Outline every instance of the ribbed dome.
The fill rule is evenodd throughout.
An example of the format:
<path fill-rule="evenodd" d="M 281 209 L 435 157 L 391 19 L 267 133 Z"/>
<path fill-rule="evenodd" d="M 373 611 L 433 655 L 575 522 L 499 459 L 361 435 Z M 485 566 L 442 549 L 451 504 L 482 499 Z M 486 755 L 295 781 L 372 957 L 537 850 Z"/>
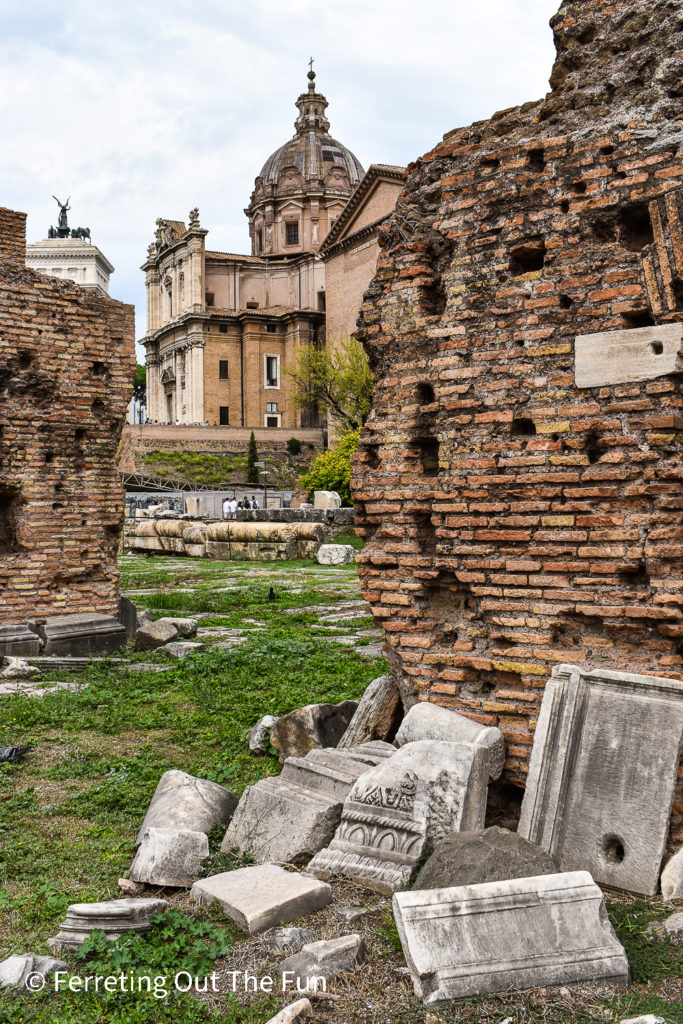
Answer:
<path fill-rule="evenodd" d="M 335 166 L 341 167 L 346 171 L 351 186 L 355 187 L 364 175 L 363 167 L 352 152 L 328 134 L 321 134 L 312 130 L 295 137 L 276 150 L 265 163 L 259 175 L 265 184 L 277 184 L 285 168 L 294 166 L 306 181 L 322 178 Z"/>

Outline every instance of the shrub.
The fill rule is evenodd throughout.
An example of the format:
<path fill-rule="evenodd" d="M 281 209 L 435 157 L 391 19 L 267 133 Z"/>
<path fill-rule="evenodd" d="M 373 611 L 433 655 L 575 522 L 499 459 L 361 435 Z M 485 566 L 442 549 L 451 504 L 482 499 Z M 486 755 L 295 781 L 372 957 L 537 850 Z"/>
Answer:
<path fill-rule="evenodd" d="M 310 493 L 316 490 L 333 490 L 339 493 L 343 505 L 352 505 L 350 490 L 351 466 L 351 457 L 356 450 L 359 442 L 360 430 L 355 430 L 342 435 L 336 446 L 318 456 L 313 462 L 309 470 L 302 478 L 302 487 Z"/>
<path fill-rule="evenodd" d="M 295 437 L 290 437 L 287 443 L 287 450 L 289 454 L 295 456 L 300 454 L 302 449 L 302 445 L 300 441 Z"/>

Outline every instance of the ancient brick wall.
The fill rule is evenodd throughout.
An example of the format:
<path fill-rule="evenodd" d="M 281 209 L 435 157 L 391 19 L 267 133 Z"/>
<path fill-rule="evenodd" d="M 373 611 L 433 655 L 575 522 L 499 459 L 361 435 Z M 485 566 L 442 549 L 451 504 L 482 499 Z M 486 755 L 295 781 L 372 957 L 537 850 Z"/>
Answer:
<path fill-rule="evenodd" d="M 26 269 L 18 238 L 24 215 L 2 210 L 0 214 L 0 513 L 0 625 L 52 614 L 92 612 L 117 615 L 118 587 L 116 553 L 123 515 L 123 492 L 114 459 L 132 386 L 135 364 L 133 307 L 96 295 L 77 286 Z"/>
<path fill-rule="evenodd" d="M 558 661 L 683 678 L 683 558 L 681 436 L 683 425 L 681 377 L 674 371 L 624 383 L 622 366 L 600 386 L 575 386 L 575 336 L 639 328 L 638 345 L 655 355 L 662 347 L 649 327 L 683 322 L 683 121 L 683 8 L 674 0 L 576 0 L 552 20 L 557 51 L 548 97 L 448 134 L 440 145 L 413 166 L 395 214 L 381 235 L 376 277 L 365 298 L 360 321 L 376 382 L 375 409 L 364 431 L 353 477 L 359 529 L 368 541 L 359 561 L 363 593 L 386 632 L 390 659 L 407 703 L 427 698 L 503 728 L 509 743 L 505 779 L 523 786 L 544 684 Z M 675 807 L 673 839 L 683 840 L 683 799 Z"/>
<path fill-rule="evenodd" d="M 24 263 L 26 254 L 26 214 L 5 208 L 0 206 L 0 258 L 10 259 Z"/>

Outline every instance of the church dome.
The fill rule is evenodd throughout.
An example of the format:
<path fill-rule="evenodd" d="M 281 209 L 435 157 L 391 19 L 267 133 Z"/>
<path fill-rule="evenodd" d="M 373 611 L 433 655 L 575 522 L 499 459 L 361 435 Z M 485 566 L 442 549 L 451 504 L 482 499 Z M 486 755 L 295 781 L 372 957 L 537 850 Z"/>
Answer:
<path fill-rule="evenodd" d="M 296 104 L 299 114 L 295 123 L 295 136 L 270 155 L 256 179 L 249 206 L 245 211 L 249 220 L 253 255 L 274 256 L 295 255 L 299 252 L 317 252 L 323 240 L 364 175 L 363 167 L 353 153 L 329 134 L 330 125 L 325 113 L 328 104 L 325 96 L 315 90 L 315 72 L 308 72 L 308 89 L 298 97 Z"/>
<path fill-rule="evenodd" d="M 330 125 L 325 115 L 328 104 L 326 98 L 315 90 L 315 71 L 308 72 L 309 83 L 307 92 L 300 95 L 296 102 L 299 112 L 295 125 L 296 133 L 294 137 L 276 150 L 266 161 L 259 175 L 263 185 L 277 185 L 287 168 L 295 168 L 306 182 L 322 179 L 334 168 L 343 169 L 352 190 L 364 176 L 363 167 L 351 151 L 328 134 Z"/>
<path fill-rule="evenodd" d="M 306 182 L 324 178 L 329 171 L 336 167 L 344 168 L 351 187 L 355 187 L 364 175 L 364 170 L 357 158 L 349 149 L 326 133 L 312 131 L 297 135 L 274 152 L 266 161 L 259 175 L 264 184 L 278 184 L 286 168 L 295 167 Z"/>

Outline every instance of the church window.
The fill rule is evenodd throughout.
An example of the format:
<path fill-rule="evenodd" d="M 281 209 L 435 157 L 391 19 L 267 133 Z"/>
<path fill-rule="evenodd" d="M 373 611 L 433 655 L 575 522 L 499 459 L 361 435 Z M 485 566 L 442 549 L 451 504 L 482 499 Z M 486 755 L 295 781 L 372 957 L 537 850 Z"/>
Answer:
<path fill-rule="evenodd" d="M 228 325 L 224 323 L 220 324 L 219 323 L 218 331 L 219 329 L 219 333 L 228 333 Z"/>
<path fill-rule="evenodd" d="M 268 333 L 276 333 L 277 331 L 277 325 L 272 323 L 268 323 L 266 328 Z"/>
<path fill-rule="evenodd" d="M 259 308 L 259 304 L 256 300 L 251 300 L 246 303 L 246 308 L 249 309 L 257 309 Z"/>
<path fill-rule="evenodd" d="M 298 222 L 286 224 L 286 244 L 291 245 L 297 245 L 299 242 L 299 227 Z"/>
<path fill-rule="evenodd" d="M 266 388 L 279 388 L 279 356 L 271 355 L 264 355 L 264 375 Z"/>
<path fill-rule="evenodd" d="M 263 234 L 262 230 L 258 230 L 256 234 L 256 244 L 257 252 L 261 252 L 263 248 Z"/>
<path fill-rule="evenodd" d="M 326 312 L 326 294 L 323 290 L 319 291 L 317 296 L 318 306 L 318 312 Z"/>
<path fill-rule="evenodd" d="M 228 360 L 219 360 L 219 380 L 229 380 L 229 369 Z"/>
<path fill-rule="evenodd" d="M 214 293 L 206 292 L 205 296 L 206 306 L 214 306 Z"/>
<path fill-rule="evenodd" d="M 219 406 L 219 423 L 221 426 L 225 426 L 229 425 L 229 407 L 225 406 Z"/>

